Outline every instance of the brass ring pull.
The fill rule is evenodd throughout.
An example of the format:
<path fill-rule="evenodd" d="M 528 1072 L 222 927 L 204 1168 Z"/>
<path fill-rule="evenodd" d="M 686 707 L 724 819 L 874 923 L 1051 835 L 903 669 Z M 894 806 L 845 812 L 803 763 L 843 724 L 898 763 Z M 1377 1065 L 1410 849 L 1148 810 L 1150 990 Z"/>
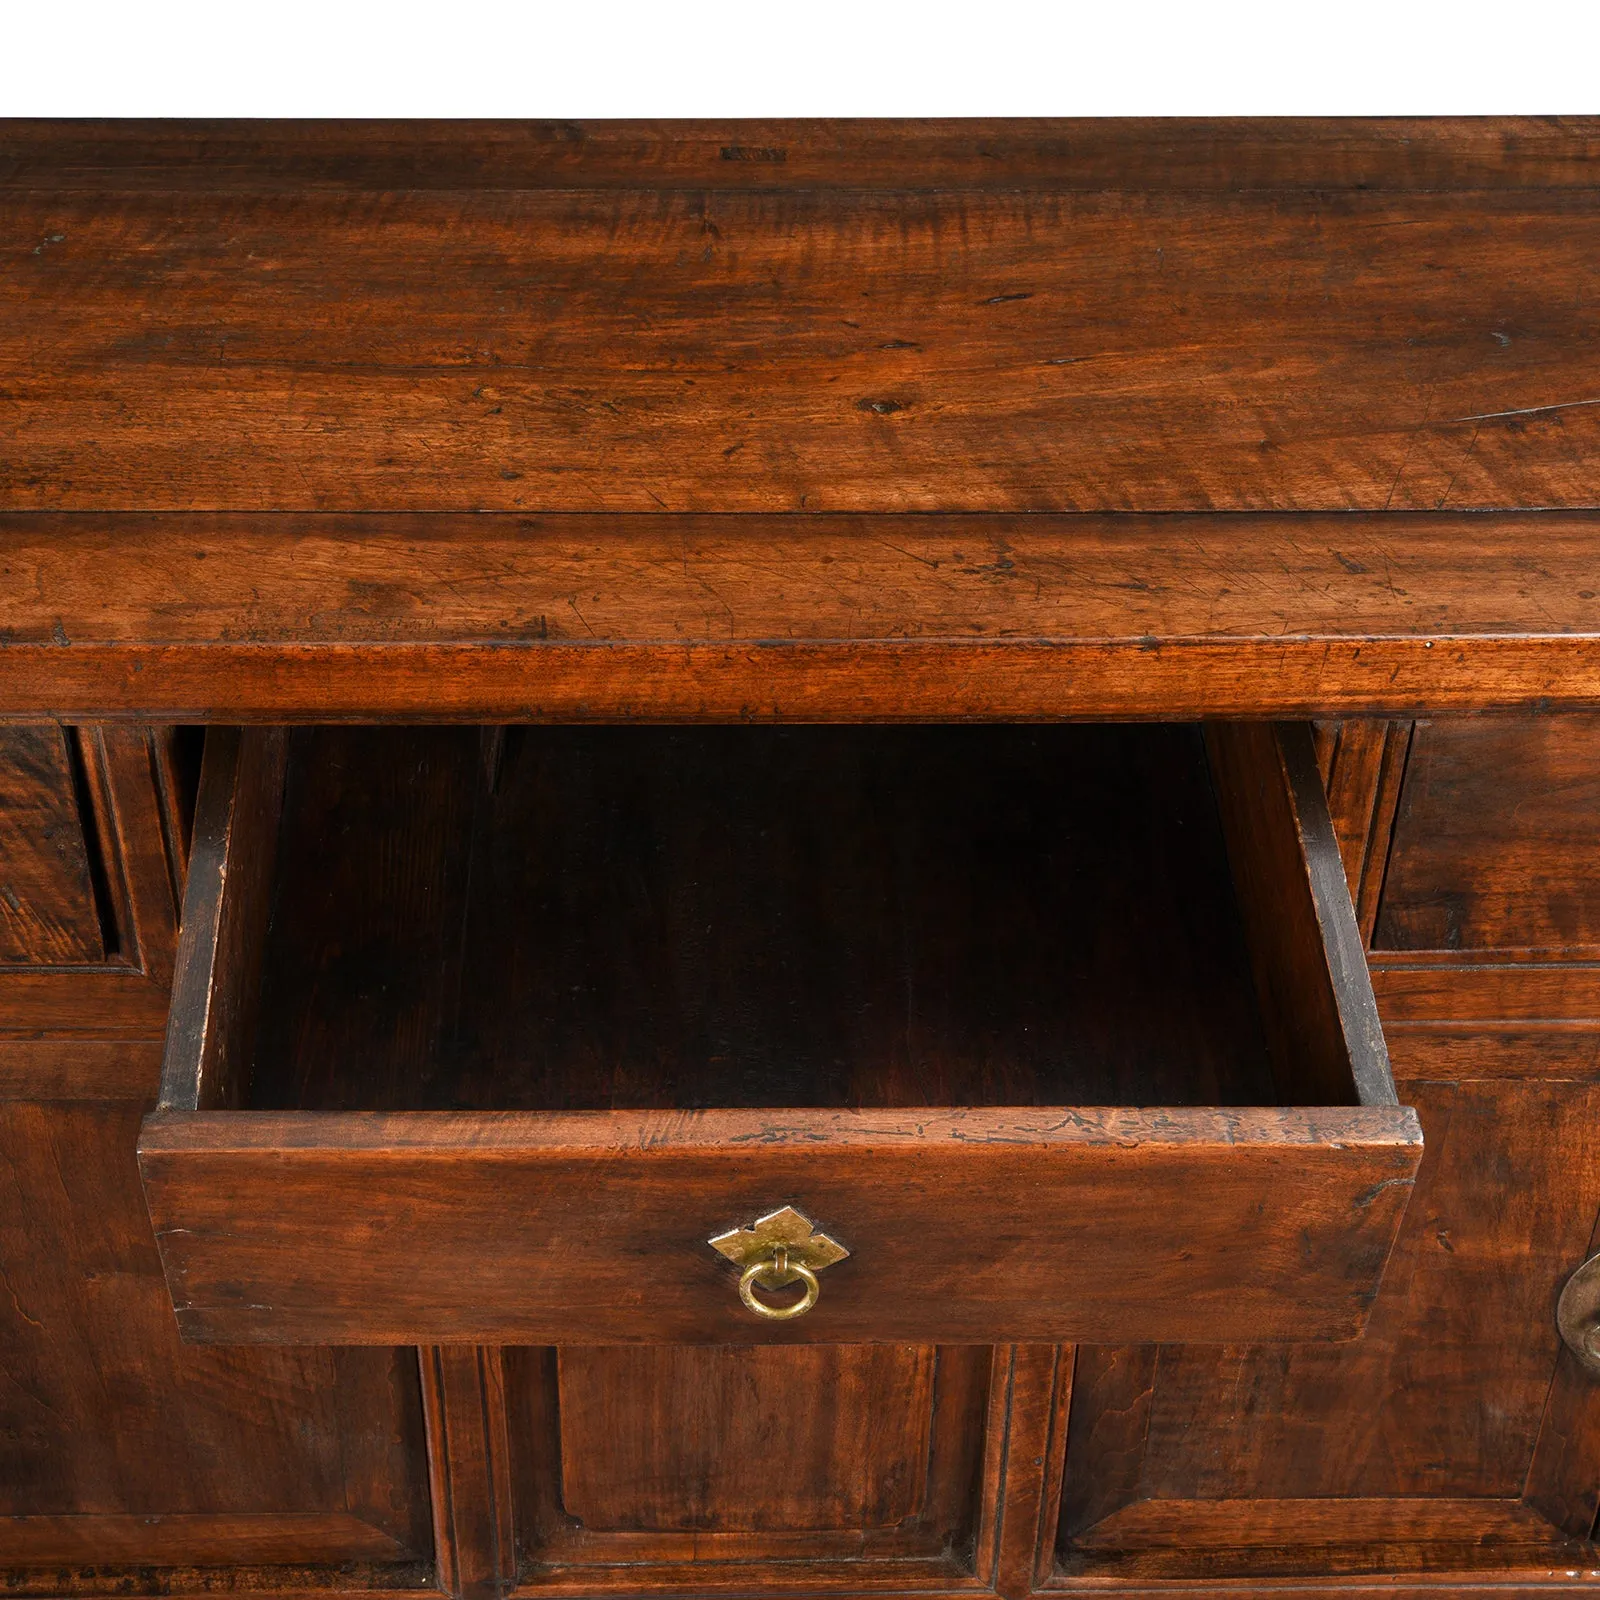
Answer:
<path fill-rule="evenodd" d="M 815 1228 L 810 1220 L 790 1205 L 764 1215 L 748 1226 L 725 1231 L 707 1241 L 710 1247 L 743 1270 L 737 1287 L 742 1304 L 751 1312 L 768 1320 L 788 1320 L 805 1314 L 816 1305 L 819 1294 L 817 1273 L 851 1255 L 848 1249 Z M 786 1305 L 757 1297 L 757 1287 L 769 1292 L 787 1289 L 798 1283 L 805 1287 L 800 1298 Z"/>
<path fill-rule="evenodd" d="M 816 1274 L 802 1262 L 792 1258 L 786 1246 L 779 1246 L 771 1258 L 752 1262 L 740 1277 L 739 1290 L 741 1300 L 754 1313 L 773 1320 L 787 1320 L 806 1314 L 816 1303 L 821 1289 Z M 771 1280 L 768 1286 L 773 1287 L 792 1282 L 797 1279 L 805 1285 L 805 1292 L 799 1300 L 787 1305 L 776 1305 L 758 1298 L 755 1291 L 758 1281 Z"/>

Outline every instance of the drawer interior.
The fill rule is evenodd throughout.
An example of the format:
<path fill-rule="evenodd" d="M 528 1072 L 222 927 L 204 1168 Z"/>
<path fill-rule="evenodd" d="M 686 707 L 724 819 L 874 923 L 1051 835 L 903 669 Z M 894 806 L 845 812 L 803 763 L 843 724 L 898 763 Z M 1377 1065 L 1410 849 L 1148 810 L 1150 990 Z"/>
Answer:
<path fill-rule="evenodd" d="M 1273 1029 L 1260 991 L 1271 975 L 1255 952 L 1219 799 L 1219 752 L 1193 724 L 926 727 L 476 728 L 301 728 L 286 734 L 271 878 L 264 885 L 259 949 L 242 974 L 246 1017 L 226 1104 L 255 1110 L 578 1110 L 715 1107 L 1355 1105 L 1361 1086 L 1340 1040 L 1331 1085 L 1305 1035 L 1329 1024 L 1308 998 L 1288 1029 Z"/>
<path fill-rule="evenodd" d="M 202 775 L 160 1104 L 140 1133 L 145 1194 L 184 1337 L 209 1342 L 1187 1342 L 1350 1337 L 1363 1327 L 1408 1199 L 1422 1147 L 1414 1113 L 1399 1106 L 1306 726 L 1214 725 L 213 730 Z M 762 1222 L 827 1234 L 826 1291 L 795 1321 L 763 1316 L 722 1245 Z"/>

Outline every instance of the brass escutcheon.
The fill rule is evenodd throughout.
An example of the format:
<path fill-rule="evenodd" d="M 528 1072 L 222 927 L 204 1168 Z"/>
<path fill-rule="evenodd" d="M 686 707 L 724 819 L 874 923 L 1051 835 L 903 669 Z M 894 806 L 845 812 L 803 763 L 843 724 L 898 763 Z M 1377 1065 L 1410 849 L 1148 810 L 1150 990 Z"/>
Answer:
<path fill-rule="evenodd" d="M 816 1229 L 808 1218 L 793 1208 L 785 1206 L 760 1218 L 747 1227 L 734 1229 L 709 1239 L 710 1246 L 744 1269 L 738 1283 L 740 1299 L 755 1314 L 773 1320 L 789 1320 L 811 1311 L 821 1292 L 816 1273 L 850 1255 L 847 1249 Z M 798 1282 L 805 1286 L 801 1297 L 793 1302 L 775 1304 L 756 1295 L 757 1286 L 768 1291 L 784 1289 Z"/>

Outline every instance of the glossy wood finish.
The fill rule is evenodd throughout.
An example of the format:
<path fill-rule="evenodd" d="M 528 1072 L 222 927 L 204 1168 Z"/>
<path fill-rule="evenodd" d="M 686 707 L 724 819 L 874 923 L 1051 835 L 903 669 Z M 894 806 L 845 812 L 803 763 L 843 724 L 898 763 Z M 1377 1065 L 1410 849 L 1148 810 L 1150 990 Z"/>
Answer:
<path fill-rule="evenodd" d="M 1571 171 L 1591 155 L 1595 123 L 1580 121 L 1524 139 L 1496 129 L 1460 167 L 1522 168 L 1518 187 L 1460 188 L 1418 185 L 1393 129 L 1368 132 L 1389 156 L 1350 156 L 1363 139 L 1324 125 L 1274 124 L 1280 178 L 1261 187 L 1182 186 L 1156 172 L 1149 134 L 1132 136 L 1121 173 L 1105 171 L 1102 131 L 1074 182 L 1071 123 L 1041 134 L 1045 149 L 992 163 L 970 176 L 989 131 L 974 125 L 963 152 L 925 168 L 854 157 L 847 129 L 793 125 L 769 146 L 730 129 L 712 162 L 704 131 L 634 130 L 655 158 L 606 188 L 537 181 L 549 135 L 530 137 L 522 182 L 480 184 L 468 153 L 420 184 L 384 185 L 383 169 L 425 168 L 439 131 L 372 161 L 371 141 L 291 129 L 281 166 L 270 124 L 230 132 L 218 167 L 197 173 L 195 135 L 168 137 L 125 182 L 124 140 L 52 158 L 20 129 L 3 198 L 11 266 L 0 329 L 8 369 L 25 373 L 0 406 L 9 455 L 2 503 L 14 510 L 1000 511 L 1409 510 L 1593 507 L 1597 436 L 1589 365 L 1597 214 Z M 736 185 L 655 181 L 661 169 L 739 171 Z M 1198 161 L 1214 174 L 1226 163 L 1226 133 Z M 583 183 L 584 133 L 561 162 Z M 309 156 L 334 182 L 291 181 Z M 239 165 L 280 172 L 278 182 L 239 181 Z M 722 150 L 775 150 L 784 160 L 722 158 Z M 239 439 L 250 438 L 250 472 L 235 470 Z"/>
<path fill-rule="evenodd" d="M 1360 1329 L 1419 1159 L 1414 1118 L 1396 1106 L 1348 904 L 1337 922 L 1340 864 L 1305 730 L 1214 731 L 1210 777 L 1197 729 L 789 731 L 303 734 L 292 742 L 285 778 L 280 732 L 220 738 L 207 755 L 162 1107 L 140 1141 L 148 1197 L 185 1336 L 205 1341 L 672 1342 L 1118 1338 L 1346 1337 Z M 704 1241 L 787 1202 L 841 1237 L 853 1253 L 803 1321 L 763 1325 L 740 1306 L 728 1267 Z M 1259 1105 L 1267 1072 L 1211 784 L 1220 790 L 1274 1021 L 1277 1109 Z M 224 930 L 270 923 L 262 959 L 224 958 Z M 258 1009 L 263 1021 L 253 1054 L 233 1020 Z M 263 873 L 276 841 L 279 878 L 269 914 Z M 1282 962 L 1284 921 L 1302 936 Z"/>
<path fill-rule="evenodd" d="M 0 693 L 7 713 L 162 715 L 183 721 L 406 720 L 878 720 L 1094 716 L 1185 717 L 1592 702 L 1600 693 L 1593 642 L 1600 625 L 1593 555 L 1600 519 L 1591 514 L 1142 516 L 717 516 L 83 515 L 0 513 L 0 559 L 19 580 L 0 600 Z"/>

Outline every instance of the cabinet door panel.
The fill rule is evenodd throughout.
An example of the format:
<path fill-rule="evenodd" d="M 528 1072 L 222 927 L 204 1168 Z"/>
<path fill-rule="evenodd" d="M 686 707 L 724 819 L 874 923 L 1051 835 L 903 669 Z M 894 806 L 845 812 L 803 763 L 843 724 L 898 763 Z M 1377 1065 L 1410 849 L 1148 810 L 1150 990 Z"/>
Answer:
<path fill-rule="evenodd" d="M 0 1306 L 0 1567 L 68 1563 L 415 1563 L 429 1548 L 418 1388 L 411 1351 L 200 1350 L 181 1344 L 140 1195 L 133 1151 L 141 1105 L 0 1102 L 0 1251 L 7 1287 Z"/>
<path fill-rule="evenodd" d="M 55 725 L 0 728 L 0 965 L 68 965 L 101 962 L 106 952 L 90 867 L 89 846 L 73 773 L 69 741 L 76 735 Z"/>
<path fill-rule="evenodd" d="M 1413 733 L 1373 945 L 1377 951 L 1600 950 L 1600 715 L 1569 715 L 1544 718 L 1482 718 L 1418 723 Z"/>

